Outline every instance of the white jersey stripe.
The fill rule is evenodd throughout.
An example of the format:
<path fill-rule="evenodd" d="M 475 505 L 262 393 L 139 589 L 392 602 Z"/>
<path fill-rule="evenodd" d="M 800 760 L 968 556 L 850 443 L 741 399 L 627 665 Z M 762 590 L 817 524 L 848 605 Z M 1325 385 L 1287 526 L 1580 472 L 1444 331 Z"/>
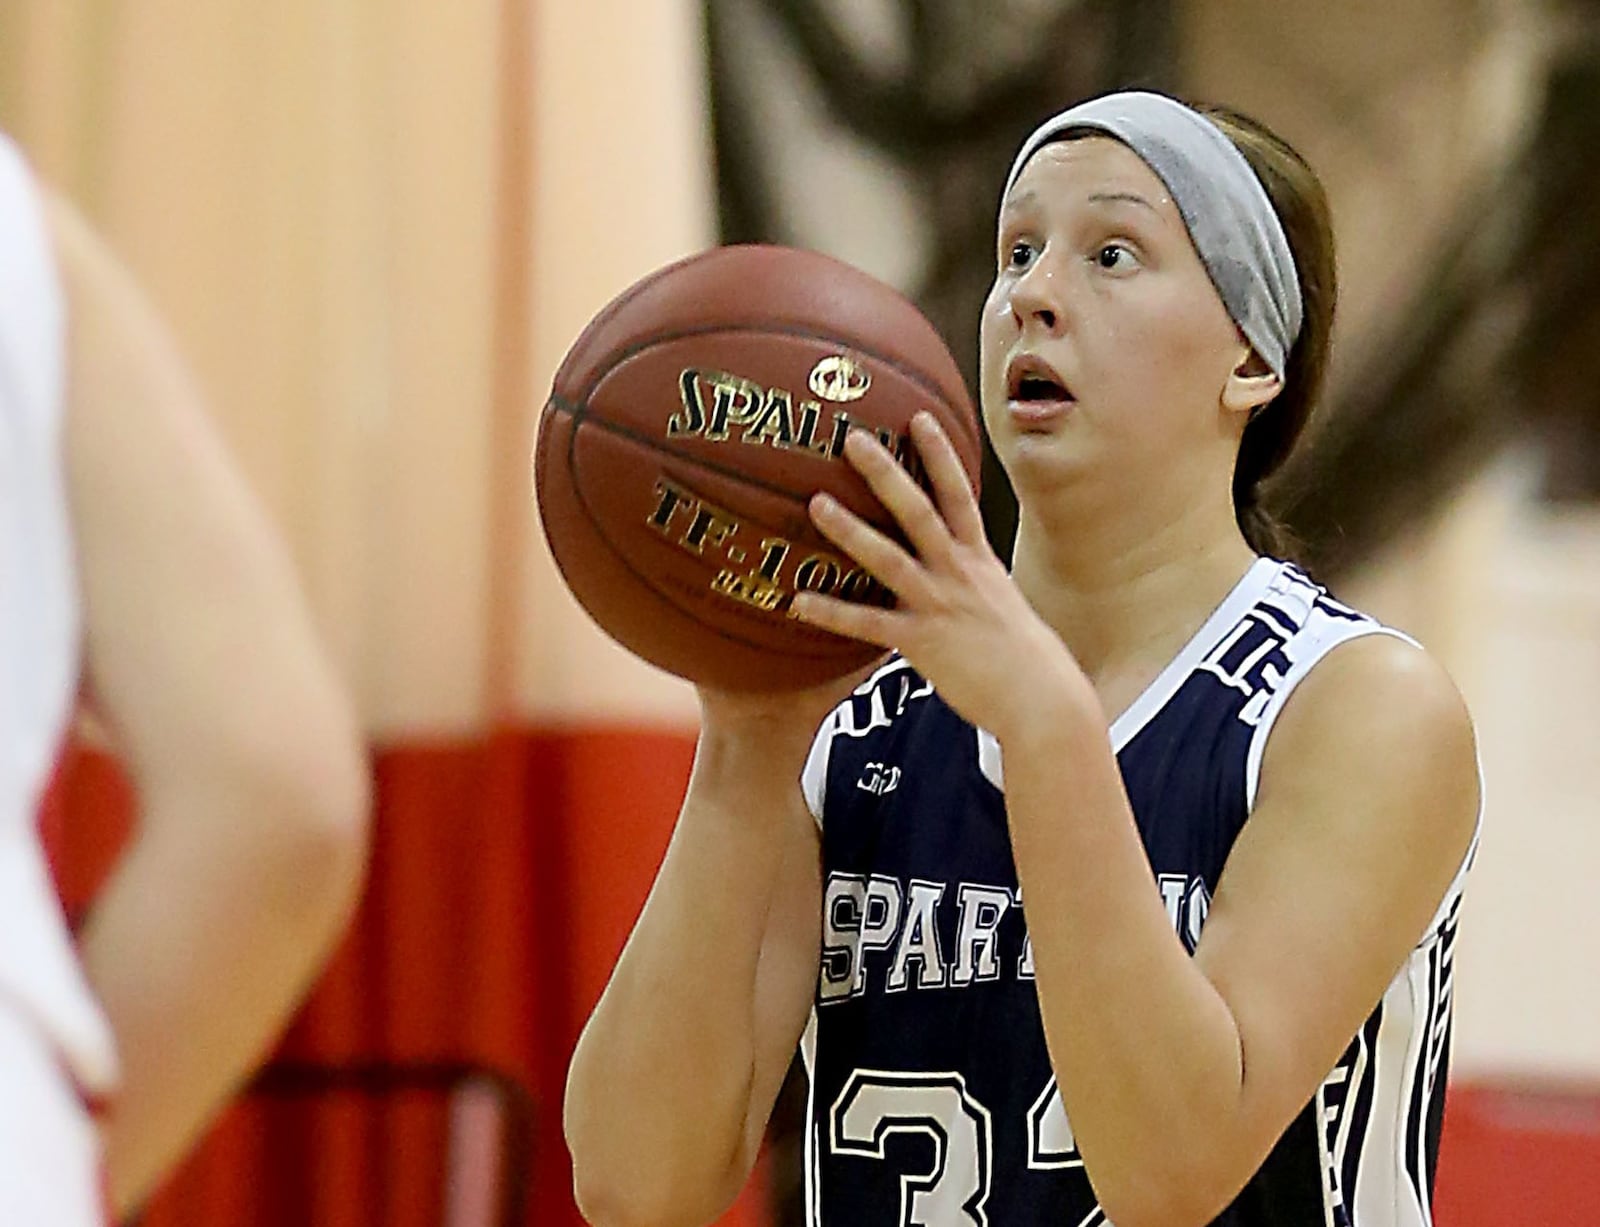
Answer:
<path fill-rule="evenodd" d="M 820 1227 L 820 1173 L 818 1165 L 820 1140 L 815 1109 L 816 1078 L 814 1070 L 817 1035 L 817 1013 L 814 1005 L 801 1038 L 800 1050 L 807 1076 L 807 1098 L 803 1144 L 803 1195 L 806 1227 Z"/>
<path fill-rule="evenodd" d="M 1343 1227 L 1348 1220 L 1351 1208 L 1346 1187 L 1346 1174 L 1359 1164 L 1359 1157 L 1366 1130 L 1365 1121 L 1369 1120 L 1374 1072 L 1368 1030 L 1376 1030 L 1369 1019 L 1353 1040 L 1355 1055 L 1333 1152 L 1330 1178 L 1333 1184 L 1324 1203 L 1329 1227 Z M 1356 1164 L 1351 1164 L 1349 1150 L 1352 1138 L 1356 1139 Z M 1362 1129 L 1357 1134 L 1356 1125 L 1357 1120 L 1363 1121 Z M 1377 1012 L 1381 1027 L 1382 1004 Z"/>
<path fill-rule="evenodd" d="M 1421 1074 L 1422 1037 L 1429 1025 L 1428 994 L 1428 951 L 1415 951 L 1384 997 L 1383 1016 L 1373 1056 L 1374 1094 L 1364 1136 L 1358 1140 L 1358 1156 L 1352 1202 L 1359 1227 L 1430 1227 L 1425 1208 L 1419 1204 L 1408 1170 L 1407 1141 L 1416 1080 Z"/>
<path fill-rule="evenodd" d="M 1428 1183 L 1427 1130 L 1427 1107 L 1437 1089 L 1439 1051 L 1435 1039 L 1442 1019 L 1446 1017 L 1448 1002 L 1444 968 L 1445 960 L 1443 940 L 1433 944 L 1430 956 L 1430 983 L 1431 1006 L 1421 1040 L 1424 1064 L 1423 1092 L 1414 1110 L 1413 1127 L 1413 1178 L 1424 1222 L 1432 1222 L 1430 1191 Z"/>
<path fill-rule="evenodd" d="M 1269 558 L 1259 558 L 1188 642 L 1126 710 L 1112 722 L 1110 733 L 1114 751 L 1119 752 L 1156 716 L 1173 696 L 1188 680 L 1203 658 L 1213 649 L 1229 627 L 1234 626 L 1261 598 L 1284 564 Z"/>
<path fill-rule="evenodd" d="M 1318 1147 L 1318 1161 L 1320 1166 L 1323 1210 L 1323 1227 L 1339 1227 L 1335 1218 L 1335 1195 L 1337 1184 L 1334 1172 L 1333 1157 L 1328 1138 L 1329 1111 L 1326 1100 L 1326 1084 L 1319 1087 L 1314 1099 L 1315 1111 L 1315 1131 Z"/>

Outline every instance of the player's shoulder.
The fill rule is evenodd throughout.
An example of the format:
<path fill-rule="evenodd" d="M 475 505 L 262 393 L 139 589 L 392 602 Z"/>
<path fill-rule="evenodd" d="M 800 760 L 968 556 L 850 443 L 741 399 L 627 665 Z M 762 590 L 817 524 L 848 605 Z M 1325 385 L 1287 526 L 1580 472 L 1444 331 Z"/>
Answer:
<path fill-rule="evenodd" d="M 1255 603 L 1254 615 L 1276 621 L 1288 642 L 1292 670 L 1298 674 L 1284 718 L 1323 732 L 1331 724 L 1404 725 L 1419 734 L 1471 730 L 1465 704 L 1452 678 L 1436 658 L 1409 635 L 1338 599 L 1296 564 L 1280 563 Z"/>
<path fill-rule="evenodd" d="M 1458 686 L 1440 662 L 1413 639 L 1372 622 L 1368 633 L 1339 636 L 1320 652 L 1285 705 L 1260 769 L 1263 799 L 1280 790 L 1275 781 L 1294 780 L 1290 793 L 1338 796 L 1344 808 L 1383 813 L 1394 798 L 1412 798 L 1417 802 L 1406 807 L 1439 839 L 1449 844 L 1478 820 L 1482 802 L 1476 738 L 1470 713 Z"/>
<path fill-rule="evenodd" d="M 1333 647 L 1306 678 L 1286 714 L 1317 730 L 1336 723 L 1383 730 L 1407 740 L 1471 736 L 1471 720 L 1464 698 L 1452 677 L 1435 657 L 1410 638 L 1392 632 L 1354 637 Z"/>

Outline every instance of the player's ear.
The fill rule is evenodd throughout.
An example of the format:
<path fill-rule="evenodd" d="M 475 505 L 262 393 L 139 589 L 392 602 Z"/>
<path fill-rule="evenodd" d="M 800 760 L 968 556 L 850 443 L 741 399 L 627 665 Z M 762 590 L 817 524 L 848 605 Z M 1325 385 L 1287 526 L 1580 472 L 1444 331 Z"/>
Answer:
<path fill-rule="evenodd" d="M 1283 391 L 1283 378 L 1270 369 L 1253 347 L 1246 344 L 1229 376 L 1222 392 L 1221 403 L 1225 412 L 1238 415 L 1246 422 L 1254 413 L 1277 397 Z"/>

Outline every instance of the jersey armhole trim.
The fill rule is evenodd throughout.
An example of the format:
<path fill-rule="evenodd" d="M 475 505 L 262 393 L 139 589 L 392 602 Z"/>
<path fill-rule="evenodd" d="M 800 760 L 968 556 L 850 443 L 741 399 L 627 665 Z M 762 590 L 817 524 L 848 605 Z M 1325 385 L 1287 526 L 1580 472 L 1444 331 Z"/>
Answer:
<path fill-rule="evenodd" d="M 837 708 L 825 719 L 814 738 L 801 773 L 801 788 L 807 806 L 819 830 L 822 830 L 827 778 L 831 756 L 832 745 L 839 718 Z"/>
<path fill-rule="evenodd" d="M 1383 635 L 1398 639 L 1420 650 L 1422 646 L 1409 635 L 1375 621 L 1341 629 L 1318 644 L 1313 652 L 1290 671 L 1265 709 L 1252 735 L 1246 760 L 1245 798 L 1247 815 L 1253 811 L 1257 796 L 1260 772 L 1268 740 L 1277 720 L 1293 693 L 1314 668 L 1336 648 L 1356 639 L 1377 635 Z"/>

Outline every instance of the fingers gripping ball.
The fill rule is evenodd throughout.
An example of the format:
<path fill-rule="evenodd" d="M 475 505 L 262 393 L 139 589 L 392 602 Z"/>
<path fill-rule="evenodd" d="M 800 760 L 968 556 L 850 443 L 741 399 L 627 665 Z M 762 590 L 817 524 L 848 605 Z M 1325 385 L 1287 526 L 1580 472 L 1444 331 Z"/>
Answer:
<path fill-rule="evenodd" d="M 562 576 L 592 617 L 618 642 L 649 661 L 698 683 L 736 690 L 782 690 L 818 684 L 868 663 L 880 649 L 806 626 L 788 613 L 794 591 L 808 589 L 863 602 L 890 604 L 890 594 L 815 531 L 807 515 L 807 500 L 820 489 L 883 530 L 898 535 L 892 518 L 841 455 L 848 430 L 869 429 L 914 469 L 907 428 L 915 412 L 926 409 L 939 418 L 976 489 L 981 452 L 978 422 L 957 366 L 934 328 L 907 299 L 865 273 L 820 254 L 769 246 L 720 247 L 660 270 L 624 292 L 591 322 L 564 359 L 541 417 L 536 450 L 537 495 L 543 527 Z"/>

